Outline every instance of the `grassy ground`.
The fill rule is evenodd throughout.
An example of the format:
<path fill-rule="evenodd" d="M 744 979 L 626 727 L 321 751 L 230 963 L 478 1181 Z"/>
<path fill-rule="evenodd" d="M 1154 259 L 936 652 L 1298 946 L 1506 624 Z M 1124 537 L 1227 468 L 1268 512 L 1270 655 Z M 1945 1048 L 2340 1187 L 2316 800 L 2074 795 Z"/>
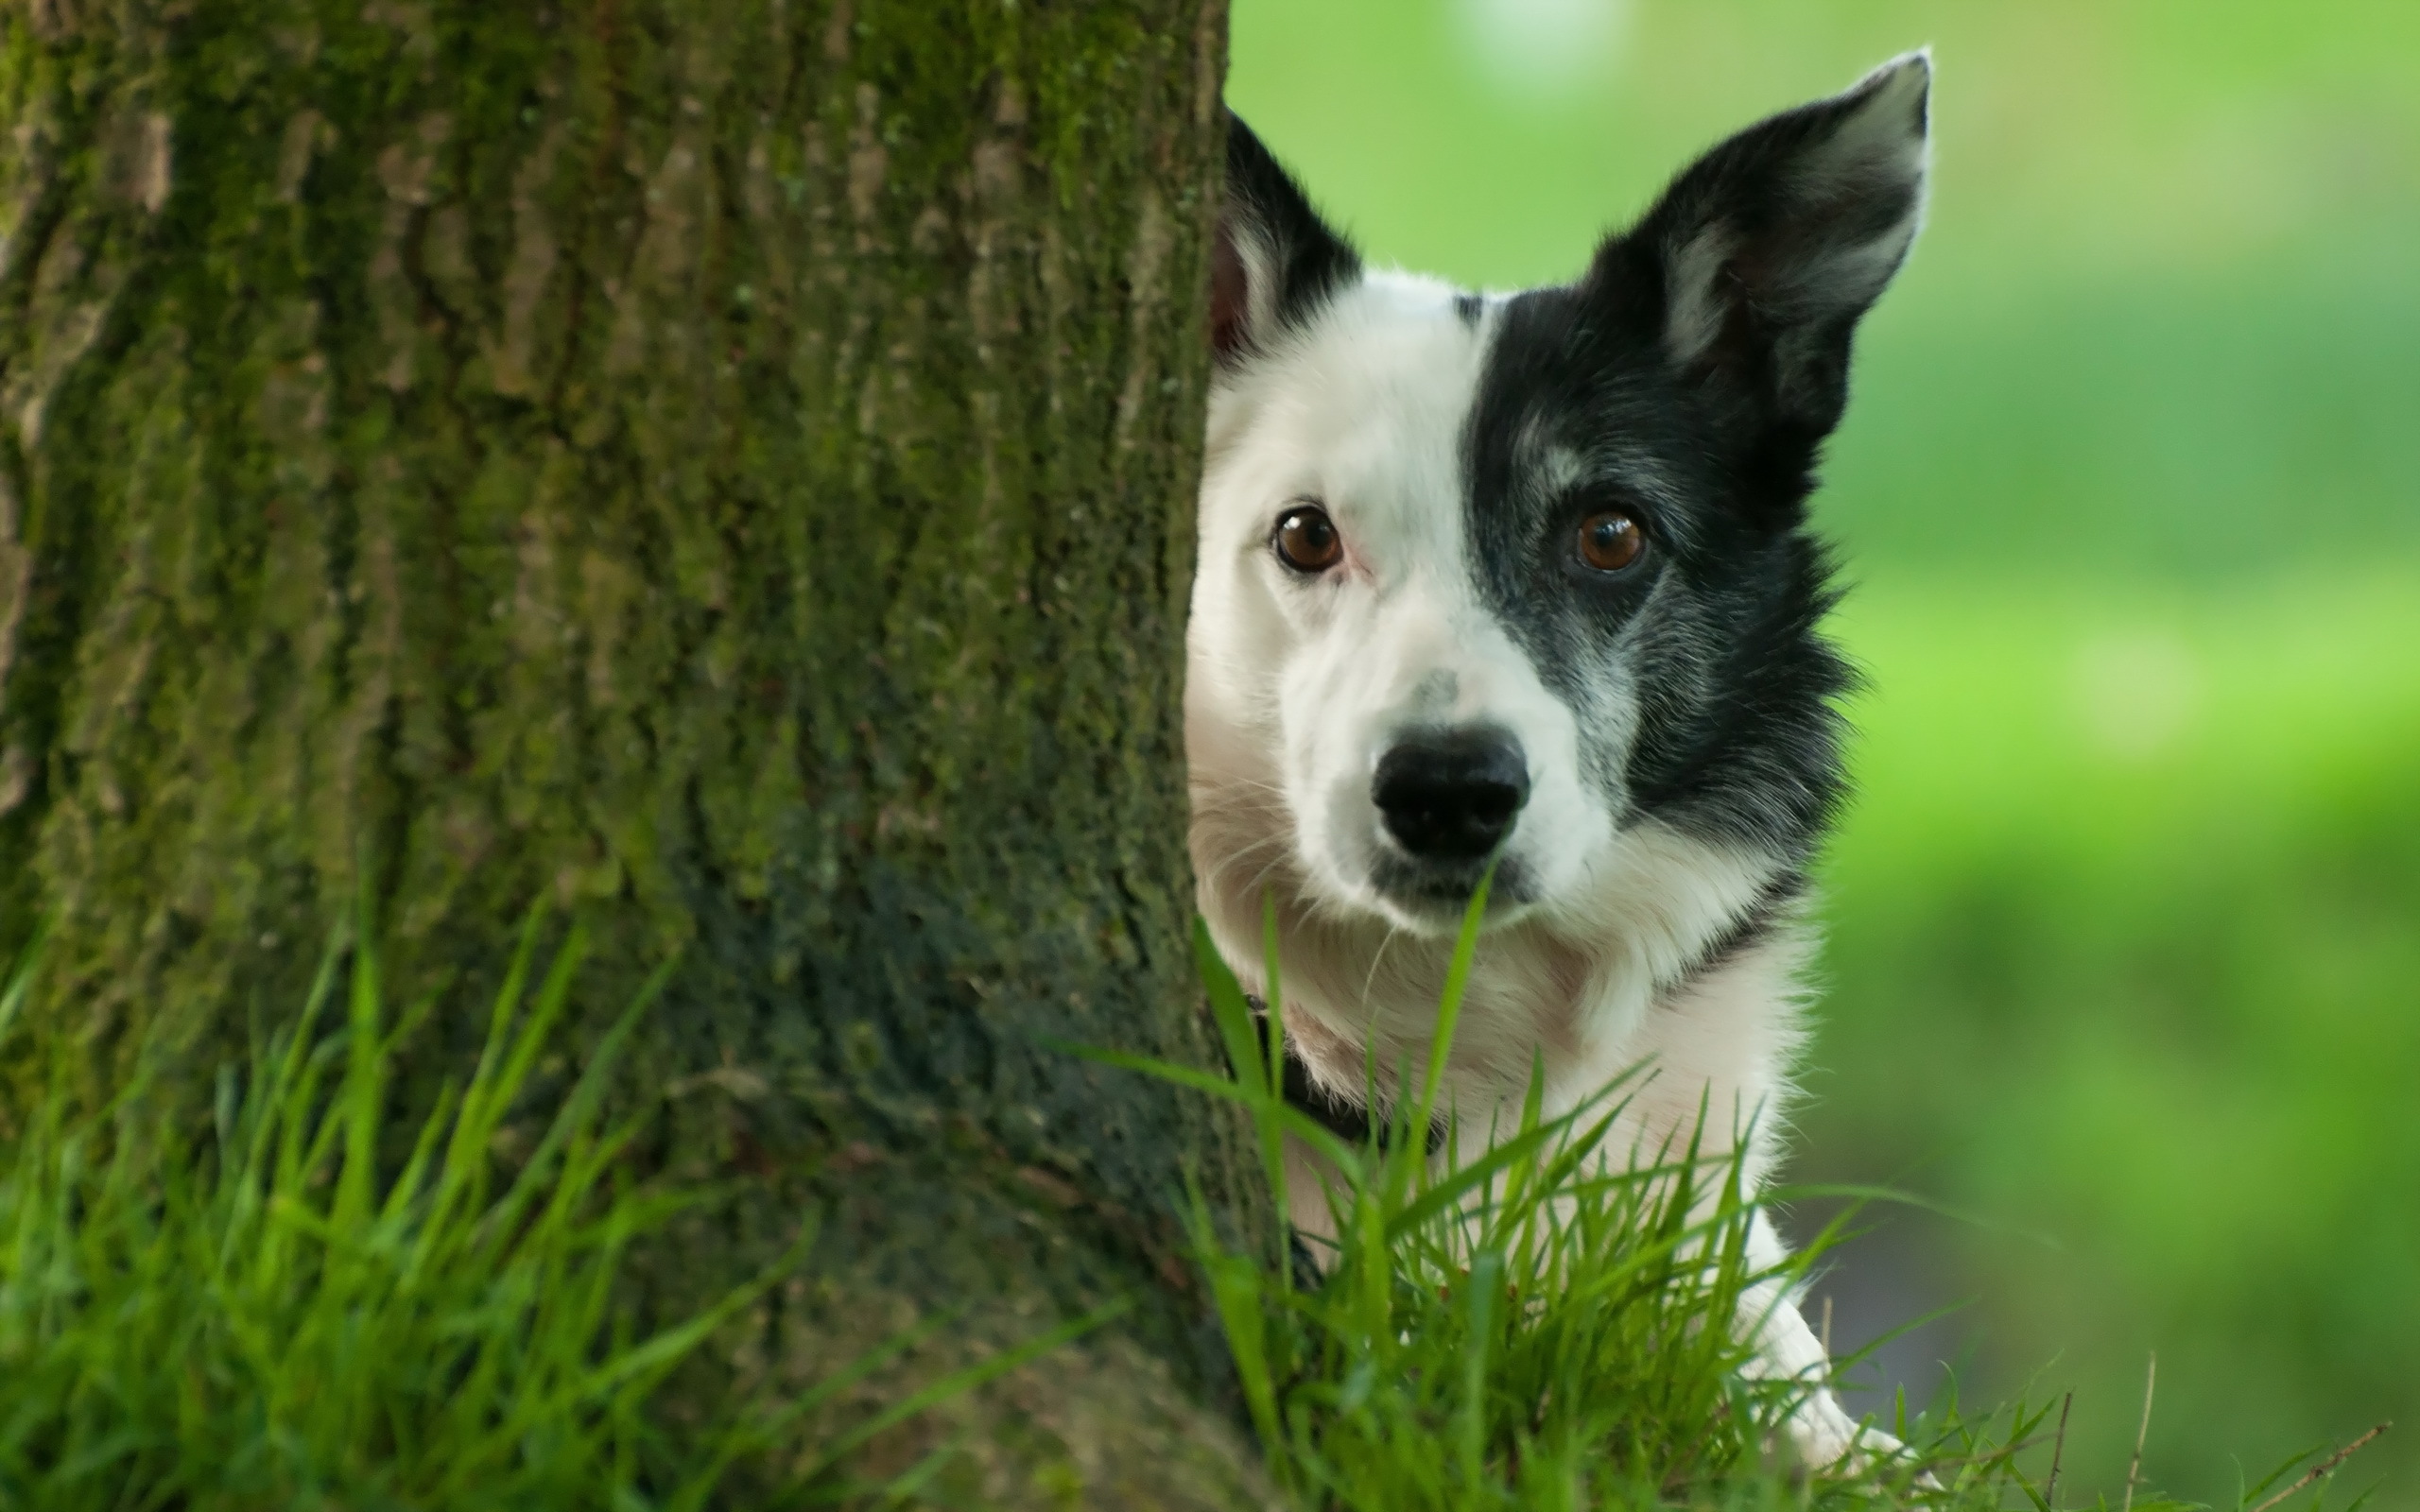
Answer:
<path fill-rule="evenodd" d="M 1052 1348 L 1067 1330 L 931 1385 L 882 1419 L 835 1423 L 816 1410 L 870 1358 L 799 1400 L 748 1400 L 676 1438 L 663 1432 L 659 1388 L 692 1350 L 729 1345 L 755 1285 L 700 1315 L 645 1332 L 619 1308 L 617 1280 L 629 1246 L 712 1193 L 631 1185 L 614 1174 L 636 1125 L 600 1127 L 596 1108 L 620 1034 L 593 1058 L 517 1173 L 501 1171 L 490 1154 L 567 1003 L 580 950 L 575 937 L 533 985 L 531 948 L 499 999 L 477 1067 L 418 1129 L 399 1168 L 382 1109 L 392 1054 L 410 1031 L 390 1022 L 366 953 L 326 971 L 300 1025 L 220 1078 L 216 1120 L 196 1132 L 149 1117 L 141 1078 L 109 1108 L 78 1114 L 47 1101 L 0 1140 L 0 1504 L 30 1508 L 670 1508 L 712 1506 L 725 1468 L 775 1443 L 804 1472 L 779 1504 L 924 1505 L 939 1457 L 880 1486 L 850 1484 L 838 1467 L 886 1426 Z M 1836 1234 L 1770 1275 L 1745 1260 L 1748 1206 L 1727 1164 L 1674 1150 L 1649 1171 L 1592 1177 L 1601 1108 L 1550 1126 L 1530 1116 L 1481 1164 L 1433 1177 L 1405 1134 L 1436 1104 L 1436 1067 L 1387 1147 L 1345 1148 L 1284 1107 L 1258 1055 L 1242 999 L 1203 941 L 1204 969 L 1240 1072 L 1234 1079 L 1126 1062 L 1246 1106 L 1271 1158 L 1284 1131 L 1321 1141 L 1351 1179 L 1322 1272 L 1222 1248 L 1197 1214 L 1201 1262 L 1235 1351 L 1242 1392 L 1288 1504 L 1306 1508 L 2045 1506 L 2066 1431 L 2037 1408 L 1965 1417 L 1949 1403 L 1887 1417 L 1914 1455 L 1823 1468 L 1793 1463 L 1778 1429 L 1806 1383 L 1747 1380 L 1734 1319 L 1755 1282 L 1802 1282 Z M 15 1009 L 24 974 L 0 995 L 0 1029 Z M 804 1245 L 764 1285 L 814 1260 Z"/>
<path fill-rule="evenodd" d="M 148 1077 L 138 1077 L 105 1109 L 76 1112 L 58 1095 L 26 1110 L 0 1160 L 0 1502 L 24 1508 L 607 1505 L 634 1478 L 665 1469 L 643 1408 L 650 1389 L 718 1320 L 710 1316 L 640 1341 L 624 1337 L 612 1294 L 622 1247 L 684 1199 L 614 1192 L 605 1177 L 629 1131 L 596 1127 L 594 1092 L 613 1057 L 609 1045 L 517 1178 L 498 1182 L 488 1152 L 562 1007 L 577 949 L 566 949 L 529 1005 L 518 979 L 505 994 L 477 1070 L 422 1127 L 407 1167 L 382 1178 L 376 1168 L 392 1039 L 368 954 L 341 984 L 331 961 L 299 1025 L 219 1078 L 216 1125 L 199 1132 L 148 1114 Z M 681 1473 L 687 1502 L 712 1487 L 707 1466 Z M 30 965 L 0 1002 L 0 1021 L 14 1015 Z"/>
<path fill-rule="evenodd" d="M 583 949 L 576 932 L 532 983 L 540 919 L 533 916 L 475 1067 L 414 1131 L 392 1127 L 385 1095 L 396 1049 L 410 1032 L 388 1013 L 370 952 L 334 953 L 298 1024 L 218 1075 L 215 1121 L 199 1131 L 159 1116 L 149 1075 L 138 1075 L 105 1108 L 78 1110 L 53 1095 L 0 1125 L 0 1507 L 36 1512 L 259 1512 L 271 1508 L 529 1512 L 707 1508 L 731 1464 L 777 1445 L 798 1471 L 793 1499 L 894 1504 L 936 1466 L 919 1463 L 888 1486 L 850 1488 L 833 1466 L 903 1417 L 1020 1365 L 1058 1342 L 1048 1335 L 929 1384 L 888 1414 L 835 1426 L 816 1416 L 825 1400 L 892 1350 L 846 1364 L 804 1397 L 744 1399 L 675 1438 L 663 1431 L 659 1391 L 675 1368 L 810 1253 L 806 1240 L 782 1266 L 700 1314 L 644 1332 L 626 1311 L 622 1266 L 630 1248 L 716 1194 L 628 1182 L 620 1160 L 640 1125 L 600 1125 L 597 1100 L 644 999 L 631 1005 L 511 1171 L 493 1157 L 535 1070 L 562 1052 L 556 1035 Z M 26 962 L 0 988 L 0 1048 L 34 968 Z"/>
<path fill-rule="evenodd" d="M 1219 1248 L 1205 1214 L 1195 1228 L 1272 1477 L 1302 1508 L 1437 1509 L 1692 1506 L 2027 1506 L 2037 1495 L 2019 1460 L 2043 1420 L 2020 1407 L 1992 1418 L 1964 1418 L 1948 1402 L 1928 1415 L 1881 1415 L 1910 1451 L 1810 1466 L 1792 1457 L 1784 1424 L 1815 1382 L 1755 1380 L 1737 1318 L 1754 1314 L 1756 1289 L 1800 1284 L 1838 1232 L 1826 1232 L 1777 1271 L 1758 1270 L 1746 1257 L 1754 1202 L 1742 1194 L 1736 1164 L 1688 1147 L 1608 1162 L 1600 1153 L 1621 1090 L 1567 1118 L 1541 1123 L 1534 1103 L 1483 1159 L 1435 1173 L 1418 1138 L 1439 1108 L 1443 1056 L 1471 962 L 1484 891 L 1473 905 L 1441 1013 L 1439 1048 L 1387 1134 L 1349 1146 L 1283 1103 L 1281 1065 L 1264 1062 L 1243 996 L 1202 934 L 1198 952 L 1237 1075 L 1228 1081 L 1165 1067 L 1146 1069 L 1242 1104 L 1255 1119 L 1270 1179 L 1284 1203 L 1284 1137 L 1315 1145 L 1343 1178 L 1331 1196 L 1339 1240 L 1303 1247 L 1289 1268 Z"/>

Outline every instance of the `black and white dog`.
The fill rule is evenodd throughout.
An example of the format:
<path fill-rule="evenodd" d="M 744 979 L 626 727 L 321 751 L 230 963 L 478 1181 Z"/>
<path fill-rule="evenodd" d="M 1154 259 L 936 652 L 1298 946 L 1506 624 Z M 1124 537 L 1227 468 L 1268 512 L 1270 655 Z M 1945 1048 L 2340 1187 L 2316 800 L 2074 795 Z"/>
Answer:
<path fill-rule="evenodd" d="M 1224 956 L 1250 989 L 1261 980 L 1263 897 L 1276 902 L 1287 1045 L 1326 1098 L 1359 1105 L 1373 1058 L 1382 1077 L 1424 1064 L 1453 936 L 1478 877 L 1495 864 L 1489 913 L 1447 1076 L 1461 1128 L 1480 1140 L 1543 1064 L 1550 1117 L 1646 1067 L 1621 1115 L 1634 1148 L 1686 1139 L 1703 1108 L 1748 1129 L 1747 1175 L 1764 1181 L 1798 1043 L 1807 866 L 1841 797 L 1843 663 L 1820 632 L 1832 593 L 1806 516 L 1820 445 L 1842 415 L 1853 329 L 1907 256 L 1925 206 L 1930 63 L 1919 53 L 1888 63 L 1845 93 L 1773 117 L 1723 143 L 1681 175 L 1639 223 L 1605 241 L 1576 283 L 1500 295 L 1365 266 L 1247 129 L 1233 123 L 1212 300 L 1216 357 L 1190 626 L 1186 725 L 1199 902 Z M 1820 1382 L 1828 1362 L 1795 1306 L 1771 1291 L 1754 1299 L 1761 1368 Z M 1794 1425 L 1804 1452 L 1826 1462 L 1858 1443 L 1857 1425 L 1819 1388 Z M 1293 1221 L 1314 1235 L 1331 1228 L 1321 1181 L 1298 1158 Z M 1782 1242 L 1760 1218 L 1754 1243 L 1777 1261 Z"/>

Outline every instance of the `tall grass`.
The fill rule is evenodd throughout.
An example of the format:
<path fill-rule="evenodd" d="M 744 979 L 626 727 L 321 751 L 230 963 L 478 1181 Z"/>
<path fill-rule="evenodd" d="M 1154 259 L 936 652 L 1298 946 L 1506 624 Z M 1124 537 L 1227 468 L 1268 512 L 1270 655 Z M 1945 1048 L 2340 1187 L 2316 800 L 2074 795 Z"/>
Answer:
<path fill-rule="evenodd" d="M 1225 1243 L 1197 1194 L 1193 1233 L 1270 1473 L 1294 1507 L 1396 1512 L 1634 1507 L 2048 1508 L 2076 1504 L 2057 1495 L 2067 1403 L 1967 1414 L 1952 1396 L 1919 1414 L 1900 1401 L 1886 1427 L 1909 1447 L 1904 1456 L 1871 1452 L 1823 1467 L 1799 1463 L 1788 1449 L 1787 1418 L 1817 1383 L 1759 1379 L 1750 1368 L 1753 1297 L 1800 1287 L 1843 1235 L 1846 1216 L 1776 1266 L 1751 1260 L 1749 1228 L 1767 1197 L 1744 1188 L 1738 1160 L 1700 1140 L 1635 1160 L 1609 1146 L 1623 1088 L 1564 1117 L 1544 1118 L 1534 1091 L 1514 1125 L 1468 1160 L 1450 1136 L 1433 1158 L 1421 1134 L 1438 1113 L 1443 1064 L 1478 944 L 1483 891 L 1465 917 L 1428 1060 L 1367 1142 L 1352 1144 L 1285 1103 L 1278 1037 L 1256 1032 L 1250 1004 L 1202 931 L 1196 930 L 1199 961 L 1233 1069 L 1227 1077 L 1100 1051 L 1087 1054 L 1237 1103 L 1252 1119 L 1274 1197 L 1286 1204 L 1285 1140 L 1309 1145 L 1336 1175 L 1327 1195 L 1338 1240 L 1289 1264 Z M 2315 1454 L 2295 1460 L 2244 1491 L 2235 1505 L 2256 1508 Z M 2126 1500 L 2141 1512 L 2187 1506 L 2137 1486 Z M 1273 937 L 1266 968 L 1271 1015 L 1281 1008 Z"/>
<path fill-rule="evenodd" d="M 780 1444 L 797 1473 L 778 1504 L 856 1499 L 896 1503 L 935 1467 L 928 1459 L 889 1485 L 853 1486 L 835 1468 L 875 1435 L 1101 1322 L 1096 1314 L 935 1382 L 843 1431 L 814 1421 L 813 1412 L 914 1340 L 896 1338 L 793 1398 L 734 1400 L 677 1437 L 663 1430 L 659 1396 L 671 1371 L 804 1257 L 814 1226 L 779 1265 L 695 1315 L 647 1331 L 627 1306 L 631 1247 L 717 1193 L 634 1180 L 625 1160 L 641 1119 L 603 1120 L 603 1093 L 663 972 L 618 1015 L 517 1169 L 491 1156 L 544 1057 L 559 1051 L 585 937 L 575 928 L 534 984 L 542 915 L 530 914 L 469 1077 L 444 1086 L 398 1165 L 389 1082 L 407 1025 L 389 1025 L 370 931 L 328 954 L 297 1022 L 217 1078 L 214 1116 L 198 1128 L 173 1115 L 190 1104 L 156 1096 L 165 1066 L 147 1066 L 99 1110 L 76 1108 L 63 1065 L 0 1151 L 0 1506 L 55 1512 L 272 1508 L 696 1509 L 711 1504 L 732 1463 Z M 0 988 L 0 1038 L 26 1002 L 39 949 Z"/>
<path fill-rule="evenodd" d="M 502 1177 L 490 1152 L 563 1016 L 583 943 L 576 933 L 530 989 L 540 919 L 532 913 L 470 1077 L 445 1086 L 397 1171 L 382 1179 L 378 1156 L 389 1134 L 389 1082 L 401 1031 L 386 1023 L 375 951 L 329 952 L 298 1022 L 217 1078 L 214 1118 L 191 1127 L 158 1092 L 166 1068 L 147 1064 L 101 1110 L 78 1110 L 58 1081 L 27 1108 L 0 1176 L 0 1502 L 46 1508 L 250 1507 L 311 1504 L 535 1507 L 616 1504 L 672 1468 L 644 1409 L 653 1389 L 748 1294 L 669 1329 L 638 1336 L 617 1306 L 616 1279 L 628 1246 L 699 1197 L 627 1184 L 614 1174 L 635 1126 L 599 1123 L 600 1092 L 651 990 L 623 1011 L 519 1171 Z M 35 968 L 30 952 L 0 1001 L 0 1022 L 15 1015 Z M 673 1502 L 703 1500 L 707 1474 L 674 1479 Z"/>
<path fill-rule="evenodd" d="M 648 1330 L 624 1304 L 631 1246 L 714 1192 L 656 1186 L 627 1174 L 636 1120 L 607 1121 L 603 1092 L 654 986 L 620 1014 L 517 1167 L 490 1156 L 562 1034 L 583 943 L 576 930 L 540 972 L 534 914 L 493 1006 L 477 1063 L 403 1140 L 388 1094 L 406 1025 L 389 1023 L 374 950 L 332 950 L 298 1022 L 219 1078 L 212 1117 L 188 1127 L 147 1070 L 98 1110 L 42 1096 L 0 1148 L 0 1506 L 54 1509 L 700 1508 L 725 1504 L 732 1464 L 779 1445 L 798 1478 L 748 1506 L 930 1504 L 944 1449 L 881 1485 L 846 1480 L 840 1469 L 872 1436 L 1070 1340 L 1115 1310 L 1082 1317 L 909 1394 L 879 1415 L 836 1430 L 816 1410 L 914 1341 L 895 1339 L 792 1399 L 733 1400 L 676 1436 L 658 1411 L 668 1376 L 770 1284 L 812 1261 L 805 1246 L 703 1313 Z M 1234 1071 L 1222 1076 L 1095 1050 L 1094 1057 L 1150 1072 L 1243 1106 L 1282 1206 L 1288 1138 L 1311 1144 L 1333 1170 L 1336 1240 L 1308 1267 L 1225 1243 L 1197 1191 L 1192 1229 L 1250 1417 L 1285 1504 L 1305 1509 L 1896 1506 L 2048 1509 L 2064 1421 L 2023 1406 L 1975 1419 L 1951 1403 L 1887 1424 L 1912 1452 L 1811 1468 L 1791 1460 L 1783 1425 L 1812 1383 L 1759 1380 L 1746 1369 L 1742 1299 L 1804 1279 L 1839 1229 L 1773 1269 L 1752 1263 L 1746 1237 L 1759 1203 L 1732 1160 L 1684 1147 L 1639 1165 L 1603 1159 L 1616 1108 L 1607 1101 L 1548 1119 L 1534 1099 L 1482 1156 L 1430 1160 L 1422 1132 L 1440 1112 L 1444 1054 L 1478 948 L 1476 904 L 1459 943 L 1433 1055 L 1386 1126 L 1359 1144 L 1340 1140 L 1284 1103 L 1280 1055 L 1205 937 L 1196 947 Z M 0 1039 L 26 999 L 30 960 L 0 987 Z M 2136 1493 L 2139 1512 L 2183 1505 Z"/>
<path fill-rule="evenodd" d="M 1739 1162 L 1695 1141 L 1634 1162 L 1612 1149 L 1621 1088 L 1567 1115 L 1546 1118 L 1534 1090 L 1516 1124 L 1466 1161 L 1450 1136 L 1433 1160 L 1425 1134 L 1440 1115 L 1444 1064 L 1476 950 L 1485 888 L 1474 898 L 1451 966 L 1430 1056 L 1368 1142 L 1353 1145 L 1284 1102 L 1278 1036 L 1256 1033 L 1249 1003 L 1203 933 L 1196 933 L 1200 964 L 1235 1073 L 1225 1078 L 1127 1057 L 1100 1057 L 1239 1103 L 1252 1117 L 1275 1198 L 1286 1204 L 1285 1140 L 1302 1141 L 1337 1175 L 1327 1194 L 1337 1237 L 1304 1263 L 1281 1266 L 1224 1245 L 1197 1196 L 1194 1233 L 1271 1474 L 1300 1506 L 1328 1508 L 1527 1508 L 1927 1501 L 1985 1506 L 2016 1477 L 2011 1445 L 2038 1420 L 2021 1412 L 1989 1426 L 1901 1417 L 1892 1430 L 1915 1442 L 1946 1488 L 1925 1486 L 1915 1462 L 1874 1454 L 1828 1469 L 1791 1463 L 1784 1423 L 1817 1383 L 1756 1378 L 1740 1317 L 1762 1284 L 1798 1282 L 1822 1245 L 1770 1270 L 1751 1263 L 1748 1238 L 1758 1199 L 1742 1186 Z M 1272 939 L 1269 1013 L 1283 1010 Z"/>

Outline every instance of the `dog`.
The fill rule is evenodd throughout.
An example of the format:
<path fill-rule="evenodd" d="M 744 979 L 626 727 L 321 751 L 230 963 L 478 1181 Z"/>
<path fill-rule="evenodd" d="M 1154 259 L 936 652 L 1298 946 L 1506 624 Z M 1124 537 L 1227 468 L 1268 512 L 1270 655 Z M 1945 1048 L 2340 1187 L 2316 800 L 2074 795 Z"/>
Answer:
<path fill-rule="evenodd" d="M 1822 444 L 1842 416 L 1854 329 L 1902 265 L 1922 223 L 1927 182 L 1931 60 L 1920 51 L 1889 62 L 1843 93 L 1768 118 L 1709 150 L 1633 226 L 1605 239 L 1575 283 L 1502 295 L 1368 266 L 1243 123 L 1229 120 L 1226 196 L 1213 249 L 1209 317 L 1214 361 L 1186 656 L 1185 731 L 1199 905 L 1222 957 L 1252 992 L 1263 988 L 1263 899 L 1273 902 L 1287 1053 L 1320 1102 L 1357 1109 L 1374 1084 L 1425 1065 L 1454 937 L 1483 873 L 1492 888 L 1444 1085 L 1462 1140 L 1515 1121 L 1536 1067 L 1550 1118 L 1624 1084 L 1614 1146 L 1652 1151 L 1729 1127 L 1748 1181 L 1767 1182 L 1800 1042 L 1809 865 L 1842 799 L 1844 662 L 1821 630 L 1836 590 L 1806 514 Z M 1789 1432 L 1813 1463 L 1897 1445 L 1850 1419 L 1827 1388 L 1825 1351 L 1778 1281 L 1763 1283 L 1741 1309 L 1759 1372 L 1809 1384 Z M 1291 1218 L 1300 1233 L 1334 1231 L 1314 1158 L 1292 1151 Z M 1751 1259 L 1771 1265 L 1788 1253 L 1760 1211 Z"/>

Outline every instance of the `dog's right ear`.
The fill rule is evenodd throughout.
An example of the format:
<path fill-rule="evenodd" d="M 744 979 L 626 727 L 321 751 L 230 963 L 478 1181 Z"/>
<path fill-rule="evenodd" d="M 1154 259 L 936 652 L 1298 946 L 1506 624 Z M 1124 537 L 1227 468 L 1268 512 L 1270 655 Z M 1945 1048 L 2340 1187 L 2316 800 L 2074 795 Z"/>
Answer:
<path fill-rule="evenodd" d="M 1228 114 L 1225 199 L 1213 246 L 1209 330 L 1214 354 L 1222 368 L 1236 369 L 1270 346 L 1281 330 L 1304 324 L 1328 297 L 1359 276 L 1360 260 L 1350 245 L 1322 222 L 1294 180 L 1242 121 Z"/>
<path fill-rule="evenodd" d="M 1769 118 L 1720 144 L 1678 177 L 1639 226 L 1602 248 L 1587 283 L 1602 291 L 1641 285 L 1661 291 L 1663 345 L 1674 368 L 1740 419 L 1806 454 L 1835 427 L 1843 413 L 1853 329 L 1902 265 L 1922 220 L 1927 172 L 1931 60 L 1922 51 L 1892 60 L 1842 94 Z"/>

